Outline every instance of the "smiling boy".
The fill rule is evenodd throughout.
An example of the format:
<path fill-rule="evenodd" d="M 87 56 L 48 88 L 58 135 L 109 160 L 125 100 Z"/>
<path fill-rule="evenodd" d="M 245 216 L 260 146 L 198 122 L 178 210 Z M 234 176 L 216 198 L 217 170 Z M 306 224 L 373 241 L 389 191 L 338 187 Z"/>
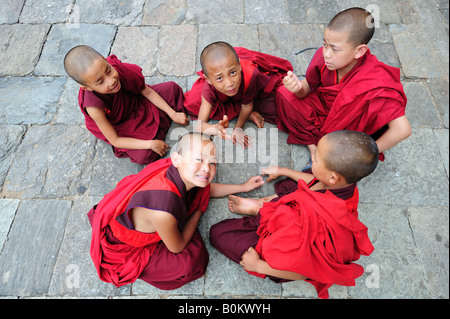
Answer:
<path fill-rule="evenodd" d="M 239 185 L 227 185 L 211 183 L 216 173 L 217 160 L 216 148 L 210 137 L 200 133 L 188 133 L 179 140 L 176 152 L 169 158 L 160 160 L 150 164 L 137 174 L 126 177 L 96 205 L 87 213 L 92 226 L 91 256 L 101 280 L 111 283 L 118 287 L 128 284 L 140 279 L 160 289 L 169 290 L 178 288 L 204 275 L 210 258 L 197 227 L 201 217 L 206 211 L 210 197 L 220 197 L 239 192 L 247 192 L 261 186 L 264 182 L 261 176 L 252 177 L 246 183 Z"/>
<path fill-rule="evenodd" d="M 164 142 L 164 138 L 170 126 L 172 120 L 183 125 L 189 122 L 183 106 L 183 93 L 181 88 L 173 82 L 162 83 L 151 87 L 146 85 L 141 68 L 136 65 L 121 62 L 114 54 L 106 59 L 91 47 L 82 45 L 72 48 L 66 55 L 64 61 L 65 71 L 81 86 L 78 97 L 80 108 L 84 116 L 87 129 L 98 138 L 112 145 L 115 156 L 120 157 L 129 157 L 132 162 L 145 165 L 165 155 L 169 146 Z"/>
<path fill-rule="evenodd" d="M 224 139 L 232 139 L 234 144 L 238 143 L 246 147 L 251 146 L 251 140 L 243 131 L 245 123 L 249 120 L 255 123 L 260 129 L 264 126 L 264 122 L 277 123 L 277 117 L 274 92 L 282 83 L 282 79 L 292 67 L 287 60 L 243 48 L 233 48 L 229 43 L 218 41 L 205 47 L 200 56 L 202 71 L 198 73 L 201 77 L 195 82 L 191 90 L 185 93 L 185 107 L 189 115 L 199 120 L 198 130 L 213 135 L 217 135 Z M 238 116 L 237 122 L 231 135 L 226 135 L 226 129 L 229 125 L 229 121 Z M 211 119 L 220 120 L 218 124 L 212 125 L 207 122 Z"/>
<path fill-rule="evenodd" d="M 373 16 L 363 8 L 350 8 L 339 13 L 331 20 L 324 32 L 323 45 L 315 54 L 306 72 L 306 78 L 300 81 L 291 71 L 284 79 L 284 86 L 277 91 L 277 104 L 280 121 L 278 127 L 289 134 L 288 143 L 307 145 L 312 155 L 320 138 L 330 132 L 344 129 L 364 132 L 374 137 L 381 153 L 397 144 L 411 134 L 411 126 L 405 115 L 405 109 L 407 101 L 400 79 L 400 70 L 384 64 L 371 54 L 367 45 L 375 32 Z"/>

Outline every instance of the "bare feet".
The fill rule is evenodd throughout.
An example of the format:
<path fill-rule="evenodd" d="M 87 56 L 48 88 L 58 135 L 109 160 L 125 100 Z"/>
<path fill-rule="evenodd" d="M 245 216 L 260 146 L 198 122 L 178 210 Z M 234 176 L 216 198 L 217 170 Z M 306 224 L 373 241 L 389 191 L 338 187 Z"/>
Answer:
<path fill-rule="evenodd" d="M 261 114 L 255 111 L 253 111 L 248 119 L 253 122 L 257 125 L 258 128 L 263 128 L 264 126 L 264 119 L 261 115 Z"/>
<path fill-rule="evenodd" d="M 245 215 L 256 216 L 261 208 L 263 207 L 263 201 L 260 199 L 256 199 L 244 198 L 233 195 L 229 195 L 228 198 L 228 206 L 231 212 L 238 214 Z"/>

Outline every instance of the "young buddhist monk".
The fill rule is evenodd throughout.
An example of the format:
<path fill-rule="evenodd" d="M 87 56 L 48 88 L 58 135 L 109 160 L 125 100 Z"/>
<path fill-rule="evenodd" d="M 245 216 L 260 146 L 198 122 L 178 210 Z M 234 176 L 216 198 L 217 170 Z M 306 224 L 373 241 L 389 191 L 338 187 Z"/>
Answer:
<path fill-rule="evenodd" d="M 245 147 L 251 145 L 251 141 L 242 129 L 247 120 L 254 122 L 260 129 L 264 126 L 264 121 L 276 124 L 277 118 L 274 92 L 282 83 L 282 79 L 293 66 L 288 61 L 280 58 L 242 48 L 234 48 L 226 42 L 216 42 L 205 47 L 201 54 L 200 60 L 203 71 L 197 72 L 201 77 L 195 82 L 191 90 L 185 93 L 185 101 L 184 105 L 189 115 L 198 119 L 198 130 L 213 135 L 217 135 L 224 139 L 232 139 L 234 144 L 237 142 Z M 238 117 L 237 122 L 231 135 L 226 135 L 226 129 L 229 125 L 229 120 Z M 218 124 L 214 125 L 208 124 L 209 119 L 220 120 Z"/>
<path fill-rule="evenodd" d="M 225 185 L 211 184 L 216 172 L 216 149 L 210 137 L 199 133 L 187 133 L 178 143 L 177 152 L 172 153 L 171 158 L 159 160 L 146 166 L 140 173 L 126 177 L 96 205 L 89 211 L 88 216 L 92 226 L 91 256 L 101 280 L 111 283 L 118 287 L 134 282 L 138 278 L 160 289 L 169 290 L 178 288 L 201 277 L 205 272 L 210 258 L 197 228 L 200 218 L 206 211 L 210 197 L 221 197 L 238 192 L 247 192 L 261 186 L 264 182 L 261 176 L 252 177 L 243 185 Z"/>
<path fill-rule="evenodd" d="M 330 22 L 324 32 L 323 45 L 314 56 L 306 72 L 306 78 L 301 81 L 291 71 L 284 79 L 284 86 L 279 89 L 276 96 L 280 121 L 278 127 L 289 134 L 288 143 L 307 145 L 312 153 L 321 137 L 330 132 L 344 129 L 364 132 L 374 137 L 381 153 L 390 148 L 411 135 L 411 126 L 405 115 L 405 108 L 407 101 L 400 79 L 400 70 L 384 64 L 371 54 L 367 45 L 374 34 L 374 20 L 370 13 L 360 8 L 351 8 L 337 14 Z"/>
<path fill-rule="evenodd" d="M 98 138 L 112 145 L 115 156 L 120 157 L 129 157 L 132 162 L 145 165 L 156 160 L 166 154 L 169 146 L 163 141 L 172 121 L 183 125 L 188 124 L 189 120 L 184 112 L 182 90 L 177 84 L 170 82 L 159 84 L 151 87 L 145 84 L 145 80 L 141 68 L 136 65 L 121 62 L 114 54 L 105 59 L 105 58 L 92 48 L 84 45 L 74 47 L 68 52 L 64 60 L 65 69 L 71 78 L 80 84 L 79 99 L 80 108 L 84 116 L 87 129 Z"/>
<path fill-rule="evenodd" d="M 271 180 L 283 175 L 290 178 L 276 185 L 277 194 L 260 199 L 252 199 L 229 196 L 229 207 L 232 212 L 249 216 L 238 219 L 229 219 L 212 226 L 210 232 L 211 244 L 230 259 L 240 264 L 249 273 L 263 278 L 267 276 L 276 282 L 283 282 L 291 280 L 305 280 L 315 285 L 319 298 L 328 298 L 327 289 L 333 284 L 349 286 L 355 284 L 355 280 L 365 272 L 362 266 L 352 263 L 362 255 L 372 254 L 373 248 L 367 234 L 367 227 L 358 220 L 357 208 L 359 197 L 356 182 L 373 172 L 378 162 L 378 148 L 373 139 L 365 133 L 352 131 L 336 131 L 323 136 L 313 154 L 312 174 L 294 171 L 286 168 L 272 167 L 263 171 Z"/>

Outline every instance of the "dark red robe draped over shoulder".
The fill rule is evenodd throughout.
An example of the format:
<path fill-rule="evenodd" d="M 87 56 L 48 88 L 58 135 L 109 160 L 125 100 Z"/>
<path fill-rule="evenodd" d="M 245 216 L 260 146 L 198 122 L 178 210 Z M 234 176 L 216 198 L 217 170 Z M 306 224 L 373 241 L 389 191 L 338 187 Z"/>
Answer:
<path fill-rule="evenodd" d="M 327 290 L 331 285 L 336 284 L 348 286 L 355 285 L 355 279 L 364 273 L 363 267 L 352 262 L 359 259 L 360 255 L 370 255 L 374 249 L 367 234 L 367 227 L 358 220 L 356 209 L 359 195 L 356 188 L 354 195 L 349 199 L 344 201 L 328 191 L 321 193 L 310 190 L 304 181 L 299 180 L 298 190 L 282 197 L 276 202 L 266 203 L 260 211 L 261 219 L 257 232 L 259 239 L 255 248 L 262 258 L 273 268 L 297 273 L 307 277 L 307 281 L 313 284 L 316 288 L 320 298 L 328 298 Z M 257 276 L 264 277 L 264 275 L 252 273 Z"/>
<path fill-rule="evenodd" d="M 321 137 L 328 133 L 339 130 L 351 130 L 364 132 L 371 135 L 381 130 L 391 121 L 405 115 L 405 110 L 407 99 L 400 81 L 400 73 L 399 69 L 387 65 L 381 62 L 368 50 L 353 69 L 338 83 L 337 78 L 337 72 L 326 69 L 321 47 L 316 53 L 306 73 L 306 78 L 311 88 L 311 93 L 303 99 L 298 98 L 283 86 L 278 89 L 276 96 L 279 120 L 278 128 L 289 134 L 288 143 L 308 145 L 317 144 Z"/>
<path fill-rule="evenodd" d="M 122 221 L 130 208 L 134 205 L 140 206 L 142 202 L 151 209 L 160 209 L 167 206 L 173 207 L 173 210 L 165 208 L 177 218 L 181 229 L 184 222 L 195 210 L 206 211 L 209 201 L 210 186 L 196 189 L 194 194 L 188 202 L 188 206 L 180 210 L 179 206 L 184 204 L 184 193 L 176 184 L 166 177 L 172 163 L 170 158 L 157 161 L 147 166 L 137 174 L 128 176 L 121 180 L 115 189 L 109 193 L 96 205 L 89 211 L 88 215 L 92 228 L 91 248 L 90 253 L 100 279 L 113 284 L 118 287 L 134 282 L 149 267 L 149 262 L 156 250 L 159 258 L 166 258 L 167 250 L 161 251 L 163 245 L 157 232 L 153 233 L 144 233 L 137 231 Z M 205 253 L 206 249 L 202 241 L 194 238 L 195 243 L 198 247 L 189 252 Z M 173 289 L 181 286 L 182 282 L 173 283 L 166 282 L 157 287 L 163 289 Z M 178 262 L 176 266 L 164 265 L 161 269 L 173 267 L 177 268 L 188 268 Z M 164 193 L 169 193 L 172 199 L 163 203 Z M 207 263 L 208 256 L 201 259 Z M 201 267 L 206 270 L 206 265 L 197 265 Z M 135 195 L 141 193 L 145 195 L 136 197 Z M 160 203 L 156 200 L 160 196 Z M 149 195 L 152 200 L 147 200 Z"/>
<path fill-rule="evenodd" d="M 185 93 L 185 98 L 184 105 L 188 114 L 195 119 L 198 117 L 202 99 L 202 95 L 213 107 L 210 115 L 210 119 L 221 120 L 225 114 L 230 120 L 238 116 L 242 105 L 248 104 L 253 101 L 255 102 L 255 110 L 261 113 L 266 122 L 273 123 L 277 122 L 275 99 L 274 94 L 277 88 L 282 84 L 282 80 L 288 71 L 292 71 L 292 66 L 289 61 L 270 55 L 250 50 L 240 47 L 234 48 L 240 59 L 242 71 L 242 81 L 238 92 L 234 97 L 229 97 L 219 92 L 211 85 L 206 82 L 203 71 L 199 71 L 200 78 L 195 82 L 191 90 Z"/>

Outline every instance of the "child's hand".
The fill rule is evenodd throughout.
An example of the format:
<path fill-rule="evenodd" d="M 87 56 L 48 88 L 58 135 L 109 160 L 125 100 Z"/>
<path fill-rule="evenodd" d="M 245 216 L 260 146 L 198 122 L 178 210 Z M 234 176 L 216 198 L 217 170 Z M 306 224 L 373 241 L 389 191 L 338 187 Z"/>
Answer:
<path fill-rule="evenodd" d="M 170 147 L 164 141 L 160 140 L 152 140 L 152 141 L 150 149 L 161 156 L 161 157 L 165 155 Z"/>
<path fill-rule="evenodd" d="M 286 89 L 295 94 L 299 93 L 303 88 L 303 86 L 301 82 L 298 78 L 292 71 L 288 71 L 287 76 L 284 77 L 283 82 L 284 85 Z"/>
<path fill-rule="evenodd" d="M 252 145 L 252 139 L 247 135 L 244 132 L 241 128 L 235 128 L 232 133 L 233 144 L 236 145 L 237 142 L 245 148 L 251 147 Z"/>
<path fill-rule="evenodd" d="M 275 179 L 276 179 L 282 175 L 280 171 L 281 171 L 280 167 L 277 165 L 275 165 L 261 170 L 261 173 L 263 176 L 268 175 L 266 182 L 269 182 Z"/>
<path fill-rule="evenodd" d="M 174 122 L 181 125 L 185 125 L 189 124 L 189 119 L 187 115 L 185 113 L 181 112 L 176 112 L 171 118 Z"/>
<path fill-rule="evenodd" d="M 247 182 L 244 183 L 245 191 L 248 192 L 260 187 L 265 183 L 262 177 L 258 175 L 259 176 L 254 176 L 249 178 Z"/>
<path fill-rule="evenodd" d="M 248 271 L 257 272 L 257 265 L 260 260 L 261 260 L 259 255 L 256 250 L 252 247 L 250 247 L 242 256 L 240 263 L 241 266 L 243 266 L 244 270 Z"/>
<path fill-rule="evenodd" d="M 226 134 L 226 130 L 229 126 L 229 121 L 227 115 L 224 115 L 222 120 L 220 120 L 218 125 L 217 126 L 217 135 L 221 138 L 225 140 L 231 140 L 231 136 Z"/>

